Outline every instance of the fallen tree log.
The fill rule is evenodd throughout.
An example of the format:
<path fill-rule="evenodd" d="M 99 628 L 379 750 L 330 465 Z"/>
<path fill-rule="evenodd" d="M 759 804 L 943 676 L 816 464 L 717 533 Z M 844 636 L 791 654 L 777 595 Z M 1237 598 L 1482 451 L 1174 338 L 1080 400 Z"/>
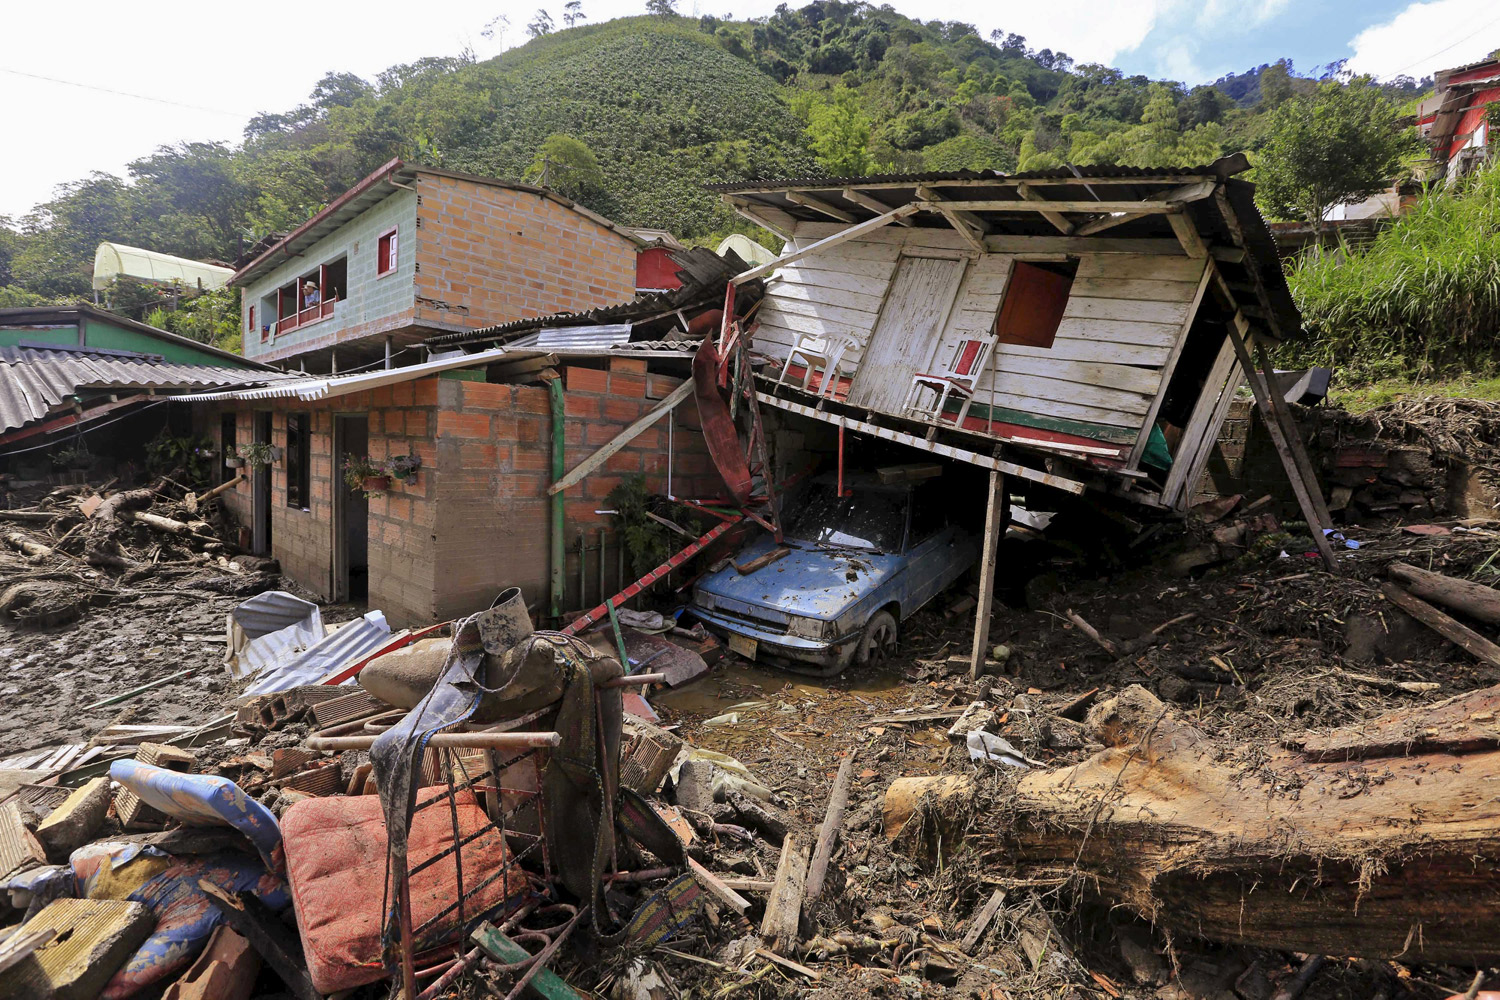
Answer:
<path fill-rule="evenodd" d="M 1486 585 L 1433 572 L 1400 562 L 1393 562 L 1387 566 L 1387 574 L 1404 585 L 1412 594 L 1468 615 L 1476 620 L 1491 624 L 1500 624 L 1500 591 Z"/>
<path fill-rule="evenodd" d="M 1193 728 L 1140 686 L 1133 686 L 1091 711 L 1088 723 L 1108 749 L 1076 766 L 1021 777 L 1005 825 L 1010 856 L 1021 865 L 1076 868 L 1084 888 L 1175 931 L 1214 940 L 1307 953 L 1473 965 L 1500 962 L 1500 929 L 1492 915 L 1500 874 L 1500 750 L 1320 761 L 1285 748 L 1234 745 Z"/>
<path fill-rule="evenodd" d="M 36 542 L 20 532 L 10 532 L 1 536 L 6 544 L 22 553 L 26 558 L 40 560 L 49 558 L 54 554 L 52 548 L 43 544 Z"/>
<path fill-rule="evenodd" d="M 1500 671 L 1500 647 L 1483 636 L 1424 601 L 1408 593 L 1394 584 L 1387 582 L 1381 586 L 1381 594 L 1393 604 L 1475 658 L 1495 669 Z"/>
<path fill-rule="evenodd" d="M 186 522 L 142 511 L 125 511 L 120 514 L 122 520 L 141 524 L 161 532 L 207 544 L 221 542 L 217 538 L 207 532 L 211 527 L 204 522 Z"/>

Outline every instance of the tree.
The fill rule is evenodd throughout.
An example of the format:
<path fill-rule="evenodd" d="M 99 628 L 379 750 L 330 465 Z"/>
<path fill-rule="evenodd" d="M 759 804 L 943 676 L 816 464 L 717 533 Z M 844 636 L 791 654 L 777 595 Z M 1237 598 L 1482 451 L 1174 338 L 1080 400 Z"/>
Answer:
<path fill-rule="evenodd" d="M 856 92 L 841 85 L 835 89 L 832 101 L 820 104 L 810 109 L 808 123 L 811 145 L 821 165 L 834 176 L 856 176 L 869 173 L 874 165 L 868 146 L 872 130 L 871 120 L 862 109 Z"/>
<path fill-rule="evenodd" d="M 583 20 L 587 19 L 587 15 L 582 12 L 581 8 L 582 4 L 582 0 L 568 0 L 564 5 L 564 10 L 563 19 L 567 27 L 571 28 Z"/>
<path fill-rule="evenodd" d="M 648 13 L 656 16 L 665 17 L 677 16 L 676 4 L 676 0 L 648 0 L 646 5 Z"/>
<path fill-rule="evenodd" d="M 525 30 L 530 38 L 537 38 L 553 32 L 554 22 L 549 12 L 544 9 L 539 8 L 531 22 L 528 23 Z"/>
<path fill-rule="evenodd" d="M 532 163 L 525 173 L 524 179 L 563 194 L 576 200 L 584 200 L 604 187 L 605 179 L 595 153 L 582 141 L 570 135 L 559 133 L 550 136 L 541 144 Z"/>
<path fill-rule="evenodd" d="M 1257 199 L 1268 213 L 1278 217 L 1303 219 L 1320 232 L 1326 212 L 1333 206 L 1359 200 L 1386 187 L 1401 167 L 1403 159 L 1417 152 L 1419 144 L 1412 129 L 1398 125 L 1399 113 L 1367 76 L 1344 85 L 1334 82 L 1322 83 L 1313 95 L 1289 98 L 1271 113 L 1261 159 L 1256 171 Z"/>
<path fill-rule="evenodd" d="M 497 39 L 499 45 L 503 48 L 505 34 L 511 24 L 509 16 L 502 13 L 486 23 L 481 32 L 482 37 L 489 39 Z"/>

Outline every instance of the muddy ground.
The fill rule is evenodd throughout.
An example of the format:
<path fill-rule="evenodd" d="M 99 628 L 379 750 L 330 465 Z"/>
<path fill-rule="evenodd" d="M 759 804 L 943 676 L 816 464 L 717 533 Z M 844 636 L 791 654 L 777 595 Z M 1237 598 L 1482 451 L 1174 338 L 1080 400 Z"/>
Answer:
<path fill-rule="evenodd" d="M 938 859 L 921 860 L 892 851 L 880 829 L 880 800 L 896 777 L 975 771 L 962 744 L 947 738 L 952 717 L 907 723 L 899 716 L 954 712 L 983 694 L 1003 713 L 999 733 L 1045 768 L 1075 763 L 1096 749 L 1076 721 L 1088 702 L 1139 682 L 1205 730 L 1235 741 L 1272 741 L 1291 730 L 1348 724 L 1397 707 L 1439 700 L 1497 680 L 1459 651 L 1381 600 L 1376 579 L 1392 559 L 1493 583 L 1500 532 L 1480 528 L 1417 536 L 1393 527 L 1347 531 L 1362 547 L 1340 550 L 1341 577 L 1330 576 L 1285 532 L 1184 576 L 1171 569 L 1203 536 L 1159 539 L 1157 551 L 1103 571 L 1048 543 L 1009 543 L 1000 567 L 1025 568 L 996 612 L 988 643 L 1010 651 L 976 682 L 947 661 L 970 650 L 972 613 L 943 614 L 963 593 L 954 591 L 905 623 L 898 658 L 823 682 L 728 658 L 701 681 L 651 698 L 663 722 L 692 744 L 732 755 L 775 793 L 800 837 L 814 838 L 842 755 L 857 755 L 844 845 L 834 860 L 827 900 L 812 913 L 823 947 L 801 957 L 821 978 L 760 962 L 755 979 L 729 968 L 735 927 L 702 925 L 668 945 L 700 962 L 658 950 L 651 955 L 681 996 L 1199 997 L 1267 1000 L 1301 962 L 1297 956 L 1164 938 L 1145 923 L 1090 902 L 1066 877 L 1012 871 L 983 810 L 970 819 L 969 836 Z M 5 712 L 0 719 L 0 753 L 86 740 L 112 722 L 204 723 L 230 709 L 236 691 L 222 665 L 224 616 L 240 597 L 213 592 L 235 573 L 201 569 L 62 625 L 39 629 L 0 624 Z M 1468 986 L 1467 972 L 1332 960 L 1313 981 L 1308 997 L 1442 997 Z M 566 957 L 556 967 L 578 989 L 607 992 L 618 987 L 623 958 L 612 954 Z M 765 879 L 774 877 L 779 849 L 763 840 L 747 846 L 728 840 L 714 848 L 718 867 Z M 1005 908 L 971 958 L 960 961 L 933 942 L 957 942 L 972 915 L 998 886 L 1007 890 Z M 118 705 L 88 711 L 91 703 L 186 667 L 195 673 Z M 1044 912 L 1060 936 L 1036 963 L 1020 939 Z M 1071 609 L 1116 642 L 1141 644 L 1134 655 L 1114 657 L 1067 620 Z M 906 942 L 875 951 L 844 950 L 831 936 L 851 933 Z M 1438 684 L 1419 696 L 1352 678 L 1350 673 Z M 998 790 L 1014 775 L 980 766 L 981 782 Z M 282 584 L 233 578 L 233 590 Z M 335 622 L 363 611 L 345 605 L 328 615 Z M 732 710 L 738 723 L 704 725 Z M 1150 631 L 1171 622 L 1150 645 Z"/>

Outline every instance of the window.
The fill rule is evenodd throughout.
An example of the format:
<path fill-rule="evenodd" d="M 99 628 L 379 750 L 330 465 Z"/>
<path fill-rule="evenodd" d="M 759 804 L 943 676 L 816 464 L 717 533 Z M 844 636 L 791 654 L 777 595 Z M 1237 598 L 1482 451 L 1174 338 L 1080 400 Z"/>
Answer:
<path fill-rule="evenodd" d="M 1052 346 L 1064 312 L 1077 268 L 1076 260 L 1054 264 L 1017 261 L 1014 265 L 996 319 L 994 330 L 998 343 L 1048 349 Z"/>
<path fill-rule="evenodd" d="M 290 413 L 287 417 L 287 433 L 285 455 L 285 467 L 287 480 L 286 501 L 288 507 L 305 510 L 310 508 L 310 447 L 311 415 L 307 413 Z"/>
<path fill-rule="evenodd" d="M 393 272 L 397 265 L 398 243 L 398 231 L 394 229 L 378 237 L 376 269 L 378 276 Z"/>
<path fill-rule="evenodd" d="M 231 468 L 227 463 L 230 458 L 235 457 L 236 439 L 236 413 L 223 413 L 221 417 L 220 450 L 221 462 L 220 483 L 227 482 L 240 475 L 241 470 L 237 468 Z"/>
<path fill-rule="evenodd" d="M 253 303 L 248 309 L 247 332 L 254 333 L 256 329 L 255 319 L 256 315 L 256 308 Z"/>

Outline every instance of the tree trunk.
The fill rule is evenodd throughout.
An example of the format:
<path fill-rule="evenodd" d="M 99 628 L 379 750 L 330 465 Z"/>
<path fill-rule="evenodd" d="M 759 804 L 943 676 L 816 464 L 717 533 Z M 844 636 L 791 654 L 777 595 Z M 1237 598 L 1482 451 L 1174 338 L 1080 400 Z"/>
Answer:
<path fill-rule="evenodd" d="M 1208 736 L 1177 718 L 1145 688 L 1134 686 L 1095 708 L 1088 720 L 1108 749 L 1076 767 L 1026 774 L 1018 784 L 1008 836 L 1012 854 L 1022 865 L 1077 868 L 1087 889 L 1183 934 L 1298 952 L 1461 964 L 1500 962 L 1500 927 L 1493 918 L 1494 893 L 1500 877 L 1500 737 L 1493 724 L 1500 688 L 1318 738 L 1328 745 L 1361 746 L 1361 733 L 1419 732 L 1437 718 L 1489 731 L 1473 753 L 1383 757 L 1377 760 L 1324 760 L 1288 749 L 1237 745 Z"/>
<path fill-rule="evenodd" d="M 1412 593 L 1419 597 L 1463 613 L 1481 622 L 1500 625 L 1500 591 L 1485 585 L 1436 573 L 1400 562 L 1393 562 L 1387 568 L 1387 574 L 1404 585 Z"/>

